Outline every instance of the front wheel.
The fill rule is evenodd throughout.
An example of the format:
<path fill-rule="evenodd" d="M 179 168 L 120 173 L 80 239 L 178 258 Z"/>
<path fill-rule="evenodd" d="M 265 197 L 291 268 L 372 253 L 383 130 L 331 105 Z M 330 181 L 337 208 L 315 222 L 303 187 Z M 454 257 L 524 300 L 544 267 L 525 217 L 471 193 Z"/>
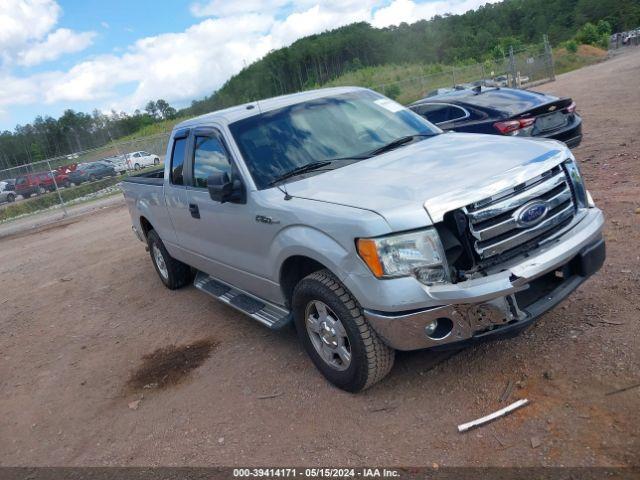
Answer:
<path fill-rule="evenodd" d="M 154 158 L 154 162 L 153 160 L 154 165 L 159 165 L 160 162 L 159 158 Z"/>
<path fill-rule="evenodd" d="M 171 290 L 180 288 L 188 284 L 192 279 L 192 272 L 189 266 L 177 260 L 170 256 L 159 236 L 154 230 L 150 230 L 147 235 L 148 246 L 152 261 L 157 272 L 161 280 L 166 287 Z"/>
<path fill-rule="evenodd" d="M 134 166 L 134 170 L 137 171 L 139 171 L 141 169 L 140 164 L 136 163 Z"/>
<path fill-rule="evenodd" d="M 329 270 L 321 270 L 304 278 L 295 288 L 292 302 L 295 325 L 302 344 L 315 365 L 328 380 L 339 388 L 351 392 L 358 392 L 367 388 L 379 381 L 387 375 L 393 366 L 395 351 L 387 346 L 367 322 L 359 304 L 343 284 Z"/>

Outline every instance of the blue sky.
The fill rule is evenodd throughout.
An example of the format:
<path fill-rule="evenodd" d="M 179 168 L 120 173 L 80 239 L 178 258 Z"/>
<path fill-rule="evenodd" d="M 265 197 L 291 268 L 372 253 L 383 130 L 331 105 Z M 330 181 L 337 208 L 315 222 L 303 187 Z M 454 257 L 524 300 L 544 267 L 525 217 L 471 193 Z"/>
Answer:
<path fill-rule="evenodd" d="M 265 55 L 268 51 L 287 45 L 301 37 L 357 21 L 367 21 L 378 28 L 449 12 L 460 13 L 493 0 L 173 0 L 0 0 L 0 130 L 13 129 L 16 125 L 30 122 L 38 115 L 58 117 L 67 108 L 89 112 L 94 109 L 132 112 L 152 99 L 164 98 L 177 108 L 186 105 L 192 100 L 212 93 L 241 68 Z"/>

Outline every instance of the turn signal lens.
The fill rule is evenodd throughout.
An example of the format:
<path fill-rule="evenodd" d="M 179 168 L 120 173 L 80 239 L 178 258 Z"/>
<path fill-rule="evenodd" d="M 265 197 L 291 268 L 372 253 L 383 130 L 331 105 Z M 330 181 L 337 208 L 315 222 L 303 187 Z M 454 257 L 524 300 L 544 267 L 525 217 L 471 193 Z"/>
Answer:
<path fill-rule="evenodd" d="M 378 253 L 375 241 L 371 239 L 357 239 L 357 249 L 360 256 L 370 269 L 375 276 L 379 278 L 384 275 L 384 271 Z"/>

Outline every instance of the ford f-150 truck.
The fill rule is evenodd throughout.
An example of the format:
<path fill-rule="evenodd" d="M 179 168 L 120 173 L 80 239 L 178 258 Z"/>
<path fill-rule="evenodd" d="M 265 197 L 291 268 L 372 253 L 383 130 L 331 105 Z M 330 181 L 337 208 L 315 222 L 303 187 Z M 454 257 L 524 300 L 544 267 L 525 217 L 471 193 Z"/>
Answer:
<path fill-rule="evenodd" d="M 604 261 L 603 216 L 590 197 L 571 151 L 560 142 L 460 133 L 444 133 L 421 117 L 393 101 L 367 89 L 349 87 L 311 91 L 250 103 L 191 119 L 175 126 L 169 142 L 164 169 L 124 180 L 122 186 L 137 237 L 147 245 L 157 273 L 165 286 L 173 290 L 190 283 L 274 330 L 294 323 L 304 349 L 324 376 L 341 389 L 357 392 L 382 379 L 392 368 L 395 350 L 444 349 L 516 334 L 561 301 L 601 267 Z"/>

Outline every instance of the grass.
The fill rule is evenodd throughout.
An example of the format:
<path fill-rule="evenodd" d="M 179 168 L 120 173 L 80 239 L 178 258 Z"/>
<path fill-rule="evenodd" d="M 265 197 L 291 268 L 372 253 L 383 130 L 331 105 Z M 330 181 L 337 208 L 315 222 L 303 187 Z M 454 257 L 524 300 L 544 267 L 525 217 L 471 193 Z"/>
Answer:
<path fill-rule="evenodd" d="M 559 48 L 554 51 L 554 63 L 556 75 L 579 69 L 584 67 L 605 60 L 607 57 L 607 51 L 590 45 L 579 45 L 577 53 L 572 53 L 563 48 Z"/>
<path fill-rule="evenodd" d="M 190 117 L 181 117 L 169 120 L 163 120 L 157 123 L 143 127 L 137 131 L 133 133 L 118 139 L 116 143 L 138 140 L 138 139 L 155 135 L 165 134 L 171 131 L 175 125 L 189 118 Z"/>

